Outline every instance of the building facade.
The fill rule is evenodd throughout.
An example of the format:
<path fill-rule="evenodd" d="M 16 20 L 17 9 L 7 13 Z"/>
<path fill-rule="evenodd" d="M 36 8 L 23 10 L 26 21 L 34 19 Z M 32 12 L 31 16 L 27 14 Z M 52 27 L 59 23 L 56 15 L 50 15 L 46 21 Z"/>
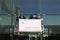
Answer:
<path fill-rule="evenodd" d="M 14 15 L 16 11 L 15 12 L 15 8 L 14 1 L 12 0 L 0 0 L 0 33 L 11 32 L 9 30 L 11 29 L 9 28 L 13 26 L 11 25 L 16 25 L 14 23 L 16 22 L 12 20 L 15 20 L 15 16 Z"/>

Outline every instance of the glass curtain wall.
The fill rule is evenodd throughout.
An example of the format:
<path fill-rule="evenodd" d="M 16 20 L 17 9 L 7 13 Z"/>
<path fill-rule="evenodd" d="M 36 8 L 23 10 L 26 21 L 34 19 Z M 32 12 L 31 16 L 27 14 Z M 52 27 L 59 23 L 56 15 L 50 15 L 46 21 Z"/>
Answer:
<path fill-rule="evenodd" d="M 11 4 L 10 3 L 13 2 L 13 0 L 9 2 L 9 1 L 6 0 L 0 0 L 1 2 L 0 2 L 0 33 L 10 33 L 10 30 L 12 32 L 12 30 L 11 29 L 12 29 L 12 27 L 14 27 L 15 25 L 14 23 L 15 23 L 15 16 L 14 16 L 15 13 L 14 12 L 16 11 L 13 9 L 13 7 L 14 6 L 13 3 Z M 6 3 L 9 3 L 9 4 L 6 4 Z M 7 5 L 10 5 L 10 6 Z M 11 7 L 10 6 L 11 6 Z M 10 8 L 9 7 L 10 7 Z M 15 8 L 15 7 L 14 8 Z M 13 10 L 14 10 L 14 11 Z M 13 21 L 14 20 L 14 21 Z M 10 28 L 11 28 L 11 29 Z"/>

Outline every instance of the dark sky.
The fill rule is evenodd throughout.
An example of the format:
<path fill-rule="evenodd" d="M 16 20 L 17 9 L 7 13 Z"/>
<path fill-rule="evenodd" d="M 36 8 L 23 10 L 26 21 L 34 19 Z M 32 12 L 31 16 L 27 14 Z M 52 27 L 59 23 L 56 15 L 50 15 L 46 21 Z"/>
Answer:
<path fill-rule="evenodd" d="M 60 0 L 43 0 L 41 1 L 41 0 L 20 0 L 21 1 L 15 0 L 15 3 L 17 8 L 19 6 L 20 7 L 20 10 L 22 13 L 26 13 L 27 14 L 27 13 L 39 13 L 41 12 L 46 14 L 60 14 Z M 39 10 L 42 9 L 42 11 Z M 19 4 L 18 3 L 19 2 Z M 42 6 L 40 7 L 40 6 Z M 42 7 L 42 8 L 41 8 Z"/>
<path fill-rule="evenodd" d="M 44 6 L 42 6 L 43 12 L 44 13 L 56 14 L 60 14 L 60 0 L 43 0 L 42 3 L 43 1 L 42 5 Z"/>

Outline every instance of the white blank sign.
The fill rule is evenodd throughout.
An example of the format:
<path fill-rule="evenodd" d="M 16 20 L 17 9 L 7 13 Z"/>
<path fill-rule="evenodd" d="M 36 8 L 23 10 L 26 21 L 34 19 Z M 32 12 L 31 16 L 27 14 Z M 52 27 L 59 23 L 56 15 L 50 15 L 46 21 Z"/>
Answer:
<path fill-rule="evenodd" d="M 19 19 L 19 32 L 41 32 L 41 19 Z"/>

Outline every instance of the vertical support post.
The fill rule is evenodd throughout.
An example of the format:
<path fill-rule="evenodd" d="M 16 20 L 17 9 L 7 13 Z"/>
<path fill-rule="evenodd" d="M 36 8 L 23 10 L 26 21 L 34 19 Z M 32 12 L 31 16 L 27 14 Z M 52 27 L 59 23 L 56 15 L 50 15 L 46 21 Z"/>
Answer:
<path fill-rule="evenodd" d="M 29 40 L 31 40 L 30 33 L 29 34 Z"/>
<path fill-rule="evenodd" d="M 11 40 L 13 40 L 13 25 L 12 27 L 13 22 L 12 13 L 11 15 L 11 22 L 12 34 L 11 32 L 12 37 L 11 35 Z"/>
<path fill-rule="evenodd" d="M 10 31 L 11 40 L 13 40 L 13 17 L 11 12 L 11 27 L 9 31 Z"/>
<path fill-rule="evenodd" d="M 12 3 L 12 10 L 11 17 L 11 21 L 12 33 L 12 40 L 13 40 L 14 29 L 13 22 L 13 18 L 14 14 L 13 16 L 14 12 L 14 1 L 13 0 L 11 1 Z"/>
<path fill-rule="evenodd" d="M 42 32 L 40 33 L 39 34 L 40 40 L 43 40 L 43 36 Z"/>
<path fill-rule="evenodd" d="M 50 33 L 50 31 L 49 33 L 50 29 L 48 27 L 48 37 Z"/>

